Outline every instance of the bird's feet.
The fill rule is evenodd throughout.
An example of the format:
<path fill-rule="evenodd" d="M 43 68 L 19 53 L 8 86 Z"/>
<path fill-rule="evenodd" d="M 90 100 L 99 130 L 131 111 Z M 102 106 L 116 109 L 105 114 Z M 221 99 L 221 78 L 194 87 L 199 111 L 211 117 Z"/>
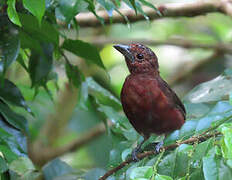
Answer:
<path fill-rule="evenodd" d="M 163 146 L 164 142 L 162 141 L 160 141 L 160 142 L 156 144 L 155 148 L 155 152 L 158 153 L 159 153 L 161 149 Z"/>
<path fill-rule="evenodd" d="M 137 155 L 140 151 L 140 148 L 137 147 L 133 149 L 132 152 L 132 160 L 136 162 L 139 161 L 139 157 L 138 159 Z"/>

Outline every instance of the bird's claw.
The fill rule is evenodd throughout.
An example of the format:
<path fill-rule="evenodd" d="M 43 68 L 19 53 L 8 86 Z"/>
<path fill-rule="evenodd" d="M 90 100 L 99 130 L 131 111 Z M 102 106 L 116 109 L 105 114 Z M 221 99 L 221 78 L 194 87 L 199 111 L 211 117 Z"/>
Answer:
<path fill-rule="evenodd" d="M 159 142 L 155 147 L 155 152 L 158 153 L 160 152 L 161 148 L 162 148 L 164 143 L 163 142 L 163 141 Z"/>
<path fill-rule="evenodd" d="M 137 155 L 139 151 L 139 149 L 138 148 L 134 148 L 132 152 L 132 159 L 134 162 L 138 162 L 139 161 L 139 157 L 138 159 Z"/>

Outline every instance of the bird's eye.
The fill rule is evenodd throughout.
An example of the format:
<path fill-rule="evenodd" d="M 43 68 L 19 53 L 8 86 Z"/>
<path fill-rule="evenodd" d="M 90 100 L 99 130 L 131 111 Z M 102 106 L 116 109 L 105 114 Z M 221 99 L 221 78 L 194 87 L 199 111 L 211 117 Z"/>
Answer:
<path fill-rule="evenodd" d="M 137 54 L 137 58 L 139 59 L 143 59 L 145 57 L 141 54 Z"/>

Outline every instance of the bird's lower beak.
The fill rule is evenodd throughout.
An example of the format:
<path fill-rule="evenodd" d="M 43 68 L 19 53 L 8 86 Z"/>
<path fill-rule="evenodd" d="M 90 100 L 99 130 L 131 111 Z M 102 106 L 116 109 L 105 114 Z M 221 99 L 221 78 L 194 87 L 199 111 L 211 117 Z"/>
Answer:
<path fill-rule="evenodd" d="M 126 45 L 119 44 L 112 46 L 126 57 L 126 59 L 129 59 L 133 64 L 134 60 L 134 57 L 132 53 L 130 51 L 130 46 Z"/>

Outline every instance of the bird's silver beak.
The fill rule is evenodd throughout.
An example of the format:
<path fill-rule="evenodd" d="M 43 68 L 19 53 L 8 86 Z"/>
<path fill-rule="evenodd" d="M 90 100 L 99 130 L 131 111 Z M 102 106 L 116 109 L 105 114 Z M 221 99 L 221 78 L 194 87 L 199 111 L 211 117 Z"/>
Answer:
<path fill-rule="evenodd" d="M 135 62 L 134 57 L 130 51 L 130 46 L 126 45 L 119 44 L 112 46 L 126 57 L 126 59 L 129 59 L 133 64 L 134 60 Z"/>

